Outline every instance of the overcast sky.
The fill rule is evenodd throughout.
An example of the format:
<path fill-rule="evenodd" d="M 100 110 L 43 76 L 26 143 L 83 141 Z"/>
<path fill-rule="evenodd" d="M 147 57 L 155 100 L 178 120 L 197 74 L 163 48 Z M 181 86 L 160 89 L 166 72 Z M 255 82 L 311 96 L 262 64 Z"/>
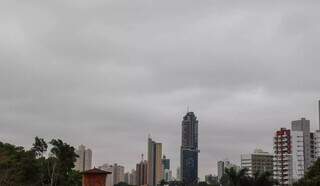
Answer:
<path fill-rule="evenodd" d="M 174 172 L 179 163 L 179 157 L 181 121 L 188 108 L 195 112 L 199 120 L 200 176 L 210 173 L 216 173 L 216 162 L 227 158 L 233 162 L 240 162 L 240 153 L 250 153 L 257 147 L 271 152 L 273 132 L 280 127 L 290 127 L 290 121 L 304 116 L 311 120 L 312 129 L 318 129 L 317 101 L 320 97 L 320 20 L 320 1 L 269 0 L 261 1 L 190 0 L 41 0 L 25 1 L 1 0 L 0 8 L 0 140 L 29 148 L 35 135 L 46 139 L 59 138 L 75 146 L 84 144 L 92 149 L 94 165 L 98 166 L 104 163 L 120 163 L 131 170 L 140 159 L 140 154 L 146 152 L 148 133 L 157 141 L 163 142 L 163 151 L 172 161 Z"/>

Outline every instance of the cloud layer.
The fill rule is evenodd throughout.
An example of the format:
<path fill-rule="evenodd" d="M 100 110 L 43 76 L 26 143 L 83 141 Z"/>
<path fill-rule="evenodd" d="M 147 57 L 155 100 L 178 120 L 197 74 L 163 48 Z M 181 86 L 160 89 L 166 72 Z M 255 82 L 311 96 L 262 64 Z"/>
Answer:
<path fill-rule="evenodd" d="M 29 147 L 36 135 L 47 138 L 61 138 L 74 145 L 84 144 L 93 149 L 95 165 L 117 162 L 132 169 L 142 153 L 146 152 L 148 133 L 158 141 L 163 142 L 165 154 L 172 159 L 174 168 L 179 164 L 179 156 L 181 121 L 188 107 L 195 112 L 199 119 L 200 143 L 200 176 L 216 172 L 216 161 L 227 158 L 238 163 L 241 153 L 248 153 L 259 147 L 271 152 L 273 131 L 283 126 L 288 128 L 291 120 L 306 117 L 311 120 L 313 130 L 318 126 L 316 101 L 319 97 L 320 87 L 319 71 L 320 67 L 320 44 L 319 1 L 240 1 L 204 0 L 200 1 L 184 0 L 139 0 L 135 1 L 127 0 L 30 1 L 26 2 L 9 0 L 0 2 L 0 140 L 14 143 Z"/>

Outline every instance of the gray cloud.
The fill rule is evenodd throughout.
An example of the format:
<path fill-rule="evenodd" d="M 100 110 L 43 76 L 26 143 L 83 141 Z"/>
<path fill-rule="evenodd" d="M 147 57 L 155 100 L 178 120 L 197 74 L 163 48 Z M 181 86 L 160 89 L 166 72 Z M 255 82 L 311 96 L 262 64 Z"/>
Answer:
<path fill-rule="evenodd" d="M 164 143 L 164 152 L 173 160 L 175 168 L 179 161 L 180 129 L 181 120 L 188 105 L 196 113 L 200 121 L 200 175 L 216 172 L 216 161 L 227 158 L 239 163 L 240 154 L 252 151 L 256 146 L 272 152 L 272 135 L 274 130 L 282 126 L 289 127 L 289 122 L 303 116 L 311 119 L 313 128 L 316 129 L 316 101 L 319 97 L 320 86 L 319 71 L 320 67 L 318 50 L 320 49 L 318 34 L 320 30 L 319 17 L 319 1 L 266 1 L 262 2 L 244 1 L 239 2 L 211 0 L 195 1 L 188 0 L 182 1 L 127 0 L 121 1 L 82 0 L 78 1 L 34 1 L 25 2 L 5 1 L 0 3 L 0 136 L 0 140 L 10 142 L 29 147 L 35 135 L 47 138 L 61 138 L 74 145 L 82 143 L 93 149 L 95 166 L 107 162 L 118 162 L 131 169 L 146 150 L 146 139 L 149 132 L 157 140 Z"/>

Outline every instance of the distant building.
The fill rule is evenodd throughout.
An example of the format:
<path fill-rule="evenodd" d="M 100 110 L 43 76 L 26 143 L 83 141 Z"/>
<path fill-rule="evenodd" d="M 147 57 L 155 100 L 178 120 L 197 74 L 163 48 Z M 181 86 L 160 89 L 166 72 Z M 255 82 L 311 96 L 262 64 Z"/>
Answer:
<path fill-rule="evenodd" d="M 183 181 L 187 186 L 196 184 L 198 181 L 198 155 L 199 151 L 198 146 L 198 122 L 197 118 L 193 112 L 189 112 L 183 117 L 182 126 L 182 134 L 181 155 L 180 159 L 181 177 L 181 181 Z"/>
<path fill-rule="evenodd" d="M 107 178 L 106 185 L 108 186 L 112 186 L 120 182 L 125 182 L 125 172 L 124 174 L 125 169 L 124 166 L 119 165 L 115 163 L 116 164 L 111 165 L 107 164 L 105 164 L 99 167 L 99 169 L 106 171 L 111 172 L 111 175 Z"/>
<path fill-rule="evenodd" d="M 163 177 L 164 181 L 168 182 L 171 181 L 172 181 L 172 171 L 170 169 L 170 159 L 166 158 L 165 154 L 162 159 L 163 173 Z"/>
<path fill-rule="evenodd" d="M 118 165 L 119 164 L 114 164 L 113 167 L 113 184 L 118 184 L 120 182 L 124 182 L 124 173 L 125 169 L 124 166 Z"/>
<path fill-rule="evenodd" d="M 85 149 L 87 148 L 83 145 L 80 145 L 76 151 L 75 151 L 78 156 L 75 163 L 75 170 L 77 170 L 81 172 L 91 169 L 92 165 L 92 153 L 91 149 Z"/>
<path fill-rule="evenodd" d="M 224 174 L 225 169 L 224 166 L 224 161 L 218 161 L 217 166 L 218 172 L 217 170 L 218 174 L 218 180 L 220 181 L 222 177 Z"/>
<path fill-rule="evenodd" d="M 143 155 L 142 154 L 142 158 L 140 163 L 136 164 L 136 185 L 139 186 L 143 186 L 147 185 L 148 168 L 148 164 L 146 160 L 143 159 Z"/>
<path fill-rule="evenodd" d="M 218 174 L 217 179 L 218 177 L 218 181 L 220 181 L 225 172 L 225 168 L 226 169 L 234 168 L 237 172 L 238 171 L 240 170 L 240 166 L 230 163 L 230 161 L 226 160 L 222 161 L 218 161 L 217 166 L 218 171 L 217 169 Z"/>
<path fill-rule="evenodd" d="M 106 186 L 114 186 L 113 181 L 113 165 L 105 164 L 104 164 L 98 168 L 100 169 L 111 173 L 109 177 L 108 175 L 106 181 Z"/>
<path fill-rule="evenodd" d="M 248 169 L 248 173 L 251 177 L 252 176 L 256 173 L 268 172 L 273 173 L 273 155 L 260 149 L 255 149 L 253 153 L 249 154 L 242 154 L 241 157 L 241 168 L 245 168 Z"/>
<path fill-rule="evenodd" d="M 207 184 L 211 184 L 218 183 L 218 177 L 216 176 L 214 176 L 211 174 L 207 175 L 205 175 L 205 181 Z"/>
<path fill-rule="evenodd" d="M 126 172 L 124 175 L 124 182 L 128 184 L 129 185 L 136 185 L 136 172 L 135 170 L 131 170 L 131 172 Z"/>
<path fill-rule="evenodd" d="M 154 141 L 149 137 L 148 140 L 148 178 L 147 180 L 148 186 L 157 186 L 162 181 L 163 177 L 162 157 L 162 144 Z"/>
<path fill-rule="evenodd" d="M 177 167 L 176 172 L 176 180 L 179 181 L 181 180 L 181 171 L 180 167 Z"/>

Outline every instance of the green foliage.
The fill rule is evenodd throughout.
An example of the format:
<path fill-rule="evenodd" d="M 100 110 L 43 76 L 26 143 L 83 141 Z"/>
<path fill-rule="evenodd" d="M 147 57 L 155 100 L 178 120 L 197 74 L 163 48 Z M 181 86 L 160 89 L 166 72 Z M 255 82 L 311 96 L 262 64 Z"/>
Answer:
<path fill-rule="evenodd" d="M 239 171 L 236 171 L 236 169 L 232 168 L 225 170 L 225 173 L 221 179 L 220 182 L 222 186 L 270 186 L 277 185 L 277 182 L 272 178 L 272 174 L 268 172 L 258 173 L 260 172 L 255 173 L 252 178 L 248 175 L 248 171 L 247 169 L 243 169 Z"/>
<path fill-rule="evenodd" d="M 44 154 L 47 150 L 48 146 L 46 142 L 41 138 L 36 137 L 33 146 L 30 150 L 26 150 L 22 147 L 17 147 L 13 145 L 0 142 L 0 185 L 11 186 L 60 186 L 64 185 L 73 186 L 81 186 L 81 174 L 78 172 L 73 170 L 77 155 L 76 156 L 74 148 L 58 139 L 59 140 L 53 140 L 49 143 L 52 145 L 50 157 L 45 157 Z"/>
<path fill-rule="evenodd" d="M 171 181 L 167 184 L 169 184 L 169 186 L 183 186 L 184 185 L 183 182 L 179 181 Z"/>
<path fill-rule="evenodd" d="M 320 159 L 318 159 L 314 164 L 307 172 L 304 177 L 305 178 L 300 179 L 297 183 L 294 184 L 294 186 L 319 186 L 320 184 Z"/>
<path fill-rule="evenodd" d="M 219 183 L 217 182 L 208 183 L 203 181 L 201 182 L 200 182 L 196 185 L 199 186 L 219 186 Z"/>

